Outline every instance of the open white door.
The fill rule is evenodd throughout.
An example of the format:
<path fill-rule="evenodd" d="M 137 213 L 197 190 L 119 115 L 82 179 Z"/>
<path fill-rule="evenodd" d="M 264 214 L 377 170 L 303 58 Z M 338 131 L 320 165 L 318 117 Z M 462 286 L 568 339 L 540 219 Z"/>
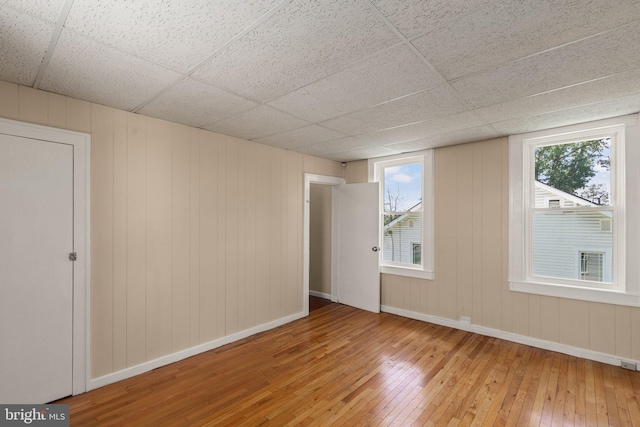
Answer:
<path fill-rule="evenodd" d="M 332 187 L 333 225 L 334 231 L 332 243 L 333 285 L 337 288 L 338 302 L 358 308 L 378 313 L 380 309 L 379 255 L 378 248 L 379 236 L 378 200 L 379 194 L 378 183 L 337 185 Z"/>
<path fill-rule="evenodd" d="M 43 404 L 72 394 L 73 332 L 73 265 L 69 254 L 74 251 L 74 147 L 70 145 L 0 134 L 0 289 L 2 293 L 0 302 L 0 403 Z"/>

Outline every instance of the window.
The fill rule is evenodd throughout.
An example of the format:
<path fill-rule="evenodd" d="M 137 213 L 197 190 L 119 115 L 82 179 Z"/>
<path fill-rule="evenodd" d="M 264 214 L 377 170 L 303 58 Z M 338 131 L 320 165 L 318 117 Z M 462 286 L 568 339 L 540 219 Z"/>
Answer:
<path fill-rule="evenodd" d="M 380 184 L 380 225 L 381 251 L 380 258 L 381 272 L 393 274 L 433 279 L 433 181 L 432 152 L 428 151 L 369 160 L 369 180 Z"/>
<path fill-rule="evenodd" d="M 417 265 L 421 265 L 422 246 L 420 243 L 412 243 L 412 263 Z"/>
<path fill-rule="evenodd" d="M 510 252 L 509 281 L 511 290 L 554 296 L 640 306 L 640 290 L 638 284 L 626 282 L 627 268 L 627 228 L 625 219 L 628 215 L 625 202 L 628 196 L 625 186 L 626 171 L 625 144 L 626 128 L 636 120 L 631 117 L 573 126 L 561 129 L 510 137 L 510 195 L 511 199 L 509 248 Z"/>
<path fill-rule="evenodd" d="M 580 279 L 583 280 L 600 282 L 604 281 L 604 260 L 605 254 L 600 252 L 580 252 Z"/>

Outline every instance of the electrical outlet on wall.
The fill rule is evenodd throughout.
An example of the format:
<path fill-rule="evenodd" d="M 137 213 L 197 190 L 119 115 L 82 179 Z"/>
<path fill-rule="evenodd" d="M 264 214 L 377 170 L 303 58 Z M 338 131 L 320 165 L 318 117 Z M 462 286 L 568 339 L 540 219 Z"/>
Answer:
<path fill-rule="evenodd" d="M 460 323 L 471 324 L 471 317 L 467 316 L 460 316 L 459 321 L 462 322 Z"/>
<path fill-rule="evenodd" d="M 630 370 L 635 371 L 637 370 L 637 366 L 635 362 L 626 361 L 622 360 L 621 362 L 621 366 L 622 368 Z"/>

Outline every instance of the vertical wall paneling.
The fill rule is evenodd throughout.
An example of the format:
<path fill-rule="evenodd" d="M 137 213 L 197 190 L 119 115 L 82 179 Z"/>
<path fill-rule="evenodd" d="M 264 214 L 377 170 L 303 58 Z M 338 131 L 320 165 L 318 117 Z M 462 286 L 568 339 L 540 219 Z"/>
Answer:
<path fill-rule="evenodd" d="M 20 118 L 19 108 L 20 102 L 20 86 L 13 84 L 0 81 L 0 117 L 8 119 L 19 120 Z"/>
<path fill-rule="evenodd" d="M 91 238 L 92 248 L 91 284 L 92 288 L 91 309 L 91 336 L 101 338 L 91 340 L 91 350 L 93 355 L 92 376 L 96 377 L 112 372 L 113 366 L 112 353 L 113 309 L 113 230 L 114 162 L 113 150 L 114 146 L 114 115 L 112 109 L 93 104 L 92 109 L 92 125 L 93 135 L 92 142 L 93 146 L 92 155 L 92 223 L 96 225 L 93 229 Z"/>
<path fill-rule="evenodd" d="M 200 263 L 201 259 L 200 232 L 200 156 L 201 138 L 204 132 L 190 127 L 189 132 L 190 172 L 189 180 L 190 206 L 189 231 L 190 252 L 189 261 L 190 274 L 189 278 L 190 300 L 189 323 L 189 343 L 191 347 L 201 343 L 200 334 Z"/>
<path fill-rule="evenodd" d="M 637 326 L 640 325 L 640 308 L 633 307 L 631 310 L 631 357 L 636 360 L 640 360 L 640 327 Z"/>
<path fill-rule="evenodd" d="M 218 146 L 211 135 L 206 135 L 205 139 L 200 143 L 199 169 L 200 173 L 200 231 L 199 235 L 200 243 L 200 306 L 199 310 L 200 316 L 200 342 L 208 342 L 218 337 L 217 316 L 218 305 L 217 300 L 218 243 L 220 238 L 219 232 L 218 211 Z"/>
<path fill-rule="evenodd" d="M 271 183 L 270 188 L 271 201 L 270 208 L 270 215 L 271 219 L 269 227 L 270 233 L 269 244 L 270 248 L 268 252 L 269 256 L 270 276 L 269 274 L 270 291 L 268 300 L 270 305 L 269 321 L 277 318 L 281 310 L 281 300 L 284 296 L 282 278 L 282 269 L 281 264 L 283 260 L 283 253 L 282 249 L 283 239 L 283 229 L 282 188 L 281 184 L 283 165 L 282 158 L 276 154 L 275 150 L 269 147 L 268 150 L 269 166 L 270 164 L 268 179 Z"/>
<path fill-rule="evenodd" d="M 119 110 L 114 110 L 113 167 L 113 308 L 113 370 L 118 371 L 127 368 L 127 222 L 127 212 L 128 172 L 127 113 Z"/>
<path fill-rule="evenodd" d="M 235 141 L 226 141 L 226 162 L 227 166 L 226 175 L 226 222 L 224 227 L 226 231 L 225 241 L 226 243 L 225 273 L 226 303 L 225 307 L 226 313 L 226 323 L 225 334 L 230 334 L 238 331 L 238 256 L 240 255 L 238 251 L 238 226 L 239 228 L 238 212 L 240 208 L 239 201 L 238 170 L 239 160 L 238 143 Z"/>
<path fill-rule="evenodd" d="M 274 247 L 273 242 L 270 241 L 272 234 L 272 227 L 270 203 L 271 195 L 271 189 L 269 184 L 271 175 L 269 153 L 268 147 L 257 145 L 256 150 L 256 230 L 256 259 L 255 294 L 256 324 L 261 324 L 270 320 L 271 299 L 270 278 L 270 253 Z"/>
<path fill-rule="evenodd" d="M 87 133 L 91 133 L 91 104 L 86 101 L 82 101 L 67 97 L 66 100 L 66 129 Z"/>
<path fill-rule="evenodd" d="M 439 151 L 436 157 L 438 165 L 436 172 L 438 176 L 438 185 L 436 189 L 438 203 L 435 209 L 442 209 L 438 219 L 438 246 L 439 260 L 438 283 L 439 287 L 438 310 L 436 314 L 444 318 L 457 319 L 457 295 L 458 291 L 457 246 L 458 241 L 457 212 L 457 188 L 458 184 L 457 155 L 458 151 L 456 147 L 451 147 Z"/>
<path fill-rule="evenodd" d="M 171 286 L 171 348 L 173 352 L 188 348 L 190 344 L 190 308 L 191 304 L 190 267 L 191 252 L 190 239 L 190 199 L 191 159 L 189 135 L 189 127 L 176 125 L 172 127 L 171 138 L 171 225 L 171 265 L 172 269 Z"/>
<path fill-rule="evenodd" d="M 457 208 L 457 242 L 456 249 L 458 284 L 457 307 L 458 315 L 471 317 L 473 313 L 472 307 L 473 303 L 473 183 L 473 162 L 472 151 L 465 146 L 457 147 L 457 168 L 458 174 L 455 203 Z"/>
<path fill-rule="evenodd" d="M 226 328 L 226 280 L 227 230 L 226 225 L 228 204 L 226 182 L 227 184 L 227 167 L 230 166 L 227 162 L 227 144 L 224 137 L 218 137 L 216 142 L 218 146 L 217 171 L 217 235 L 217 272 L 215 280 L 216 296 L 217 300 L 216 315 L 216 338 L 224 336 Z"/>
<path fill-rule="evenodd" d="M 44 125 L 48 125 L 48 93 L 23 86 L 19 86 L 19 119 L 22 121 Z"/>
<path fill-rule="evenodd" d="M 502 217 L 501 188 L 502 174 L 501 145 L 499 141 L 490 141 L 483 150 L 482 167 L 482 294 L 483 311 L 482 316 L 482 325 L 492 328 L 501 329 L 502 291 L 501 275 L 502 251 L 501 245 Z"/>
<path fill-rule="evenodd" d="M 127 366 L 133 366 L 146 361 L 146 276 L 147 271 L 146 258 L 146 184 L 147 180 L 146 173 L 147 158 L 146 117 L 134 114 L 128 114 L 127 129 L 128 148 L 127 153 L 127 259 Z M 94 224 L 93 229 L 97 228 L 99 224 Z"/>
<path fill-rule="evenodd" d="M 631 331 L 632 327 L 631 318 L 631 307 L 619 306 L 614 306 L 615 312 L 615 354 L 625 358 L 631 358 Z"/>
<path fill-rule="evenodd" d="M 472 186 L 473 190 L 472 205 L 473 220 L 472 231 L 472 241 L 473 263 L 472 267 L 473 275 L 473 290 L 472 323 L 483 325 L 483 286 L 482 273 L 484 264 L 483 259 L 484 254 L 482 241 L 483 233 L 483 184 L 482 180 L 483 174 L 483 151 L 485 144 L 480 145 L 471 145 L 473 166 L 473 182 Z"/>
<path fill-rule="evenodd" d="M 147 141 L 147 211 L 146 220 L 147 236 L 146 240 L 147 248 L 146 252 L 147 274 L 146 290 L 147 318 L 147 360 L 152 360 L 163 355 L 171 354 L 172 309 L 171 305 L 172 255 L 172 210 L 171 199 L 172 177 L 172 143 L 171 139 L 172 127 L 170 123 L 154 119 L 147 119 L 148 124 Z"/>
<path fill-rule="evenodd" d="M 285 179 L 286 199 L 286 208 L 285 229 L 287 238 L 286 241 L 286 264 L 285 269 L 287 288 L 286 312 L 284 314 L 290 315 L 302 311 L 302 289 L 300 285 L 302 282 L 302 225 L 302 209 L 303 205 L 302 194 L 302 184 L 303 180 L 302 165 L 302 155 L 292 152 L 287 152 L 286 157 L 286 174 Z"/>
<path fill-rule="evenodd" d="M 589 341 L 591 350 L 606 353 L 615 348 L 616 328 L 616 319 L 615 306 L 610 304 L 606 304 L 591 302 L 589 304 L 589 330 L 590 334 Z"/>
<path fill-rule="evenodd" d="M 237 177 L 237 208 L 234 215 L 237 219 L 237 255 L 234 260 L 237 272 L 237 330 L 243 330 L 247 328 L 246 317 L 247 308 L 245 303 L 247 299 L 246 284 L 246 268 L 245 268 L 247 245 L 246 220 L 247 194 L 246 145 L 242 140 L 237 140 L 235 144 L 238 152 Z"/>
<path fill-rule="evenodd" d="M 546 340 L 555 342 L 559 342 L 559 330 L 558 326 L 559 310 L 559 302 L 557 297 L 540 296 L 540 338 Z"/>
<path fill-rule="evenodd" d="M 589 307 L 588 302 L 559 298 L 559 340 L 561 343 L 587 349 L 590 349 L 589 341 L 590 337 L 589 328 Z"/>
<path fill-rule="evenodd" d="M 66 110 L 65 106 L 66 102 L 66 97 L 56 94 L 52 93 L 48 93 L 48 118 L 47 125 L 58 128 L 65 128 L 66 124 Z"/>
<path fill-rule="evenodd" d="M 257 210 L 258 203 L 257 182 L 258 178 L 257 171 L 257 165 L 258 151 L 253 143 L 245 143 L 246 148 L 245 157 L 246 192 L 245 207 L 245 225 L 246 241 L 243 258 L 241 262 L 242 267 L 245 272 L 245 289 L 246 297 L 244 305 L 245 309 L 245 324 L 247 328 L 254 326 L 259 323 L 256 316 L 257 310 L 257 261 L 257 225 L 259 216 Z"/>
<path fill-rule="evenodd" d="M 508 285 L 508 274 L 509 256 L 508 252 L 509 220 L 509 181 L 507 177 L 509 176 L 509 167 L 508 144 L 499 144 L 501 151 L 501 208 L 500 210 L 501 216 L 500 244 L 501 264 L 500 288 L 502 301 L 501 314 L 502 314 L 501 325 L 501 329 L 509 332 L 513 332 L 512 315 L 512 300 L 513 292 L 510 291 Z"/>

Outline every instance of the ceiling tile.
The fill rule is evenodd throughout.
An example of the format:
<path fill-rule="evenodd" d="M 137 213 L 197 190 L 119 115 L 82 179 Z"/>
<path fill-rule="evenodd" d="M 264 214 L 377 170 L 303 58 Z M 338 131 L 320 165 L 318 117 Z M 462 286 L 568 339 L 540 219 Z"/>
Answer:
<path fill-rule="evenodd" d="M 586 122 L 640 112 L 640 94 L 636 94 L 628 96 L 559 111 L 532 116 L 523 117 L 509 120 L 492 123 L 492 126 L 499 132 L 505 135 L 510 135 L 524 133 L 573 124 Z"/>
<path fill-rule="evenodd" d="M 138 111 L 143 114 L 197 127 L 200 127 L 211 122 L 224 119 L 257 106 L 257 104 L 206 84 L 186 78 Z"/>
<path fill-rule="evenodd" d="M 394 25 L 400 32 L 408 38 L 412 38 L 420 34 L 431 31 L 457 18 L 462 14 L 466 13 L 495 2 L 495 0 L 376 0 L 371 1 Z"/>
<path fill-rule="evenodd" d="M 5 7 L 0 6 L 0 59 L 0 80 L 31 86 L 34 82 L 48 46 L 54 29 L 54 25 L 34 18 Z"/>
<path fill-rule="evenodd" d="M 381 157 L 396 154 L 400 152 L 384 147 L 377 146 L 364 148 L 356 150 L 340 152 L 334 152 L 322 154 L 320 153 L 324 151 L 318 144 L 312 146 L 304 147 L 298 151 L 306 154 L 321 157 L 331 160 L 342 162 Z"/>
<path fill-rule="evenodd" d="M 254 139 L 255 142 L 261 143 L 285 149 L 294 149 L 308 145 L 341 138 L 345 137 L 345 135 L 335 131 L 316 125 L 312 125 L 270 136 L 262 138 Z"/>
<path fill-rule="evenodd" d="M 41 89 L 125 110 L 131 110 L 154 95 L 159 89 L 168 86 L 181 76 L 178 74 L 98 43 L 64 29 L 40 85 Z"/>
<path fill-rule="evenodd" d="M 0 5 L 6 5 L 17 10 L 27 13 L 36 17 L 42 19 L 52 22 L 56 22 L 64 5 L 66 0 L 0 0 Z"/>
<path fill-rule="evenodd" d="M 257 28 L 219 54 L 203 67 L 195 72 L 194 76 L 248 98 L 262 102 L 266 102 L 321 78 L 398 41 L 397 37 L 378 16 L 369 2 L 364 0 L 341 1 L 325 0 L 301 0 L 291 3 Z"/>
<path fill-rule="evenodd" d="M 249 140 L 281 133 L 309 125 L 309 123 L 303 120 L 265 105 L 263 105 L 230 118 L 204 126 L 203 128 L 211 131 Z"/>
<path fill-rule="evenodd" d="M 443 83 L 443 78 L 436 73 L 405 44 L 385 51 L 316 82 L 288 94 L 268 104 L 311 121 L 321 121 L 374 105 Z"/>
<path fill-rule="evenodd" d="M 401 152 L 408 152 L 444 146 L 479 141 L 493 138 L 501 136 L 489 126 L 483 126 L 473 127 L 450 132 L 444 133 L 415 140 L 385 145 L 385 148 L 392 149 Z"/>
<path fill-rule="evenodd" d="M 452 82 L 452 86 L 473 106 L 480 107 L 512 100 L 626 71 L 640 67 L 640 21 L 623 28 L 503 65 L 493 70 L 474 75 Z"/>
<path fill-rule="evenodd" d="M 153 2 L 121 0 L 98 2 L 94 0 L 75 0 L 65 26 L 95 40 L 168 68 L 182 72 L 188 71 L 203 61 L 234 36 L 243 30 L 280 2 L 281 0 L 248 1 L 240 2 L 232 0 L 186 0 Z"/>
<path fill-rule="evenodd" d="M 612 5 L 610 0 L 573 0 L 560 2 L 549 0 L 528 0 L 524 1 L 501 1 L 467 15 L 415 40 L 414 45 L 446 79 L 450 80 L 491 68 L 501 64 L 617 27 L 635 20 L 640 16 L 640 2 L 633 0 L 624 0 Z"/>
<path fill-rule="evenodd" d="M 634 70 L 553 91 L 527 97 L 515 100 L 480 108 L 473 112 L 488 122 L 502 121 L 507 119 L 539 114 L 597 102 L 609 99 L 640 93 L 640 68 Z"/>
<path fill-rule="evenodd" d="M 351 135 L 356 135 L 378 130 L 424 121 L 428 119 L 452 114 L 463 111 L 467 108 L 458 98 L 455 92 L 450 88 L 448 84 L 444 84 L 370 108 L 362 110 L 323 122 L 323 126 Z"/>

